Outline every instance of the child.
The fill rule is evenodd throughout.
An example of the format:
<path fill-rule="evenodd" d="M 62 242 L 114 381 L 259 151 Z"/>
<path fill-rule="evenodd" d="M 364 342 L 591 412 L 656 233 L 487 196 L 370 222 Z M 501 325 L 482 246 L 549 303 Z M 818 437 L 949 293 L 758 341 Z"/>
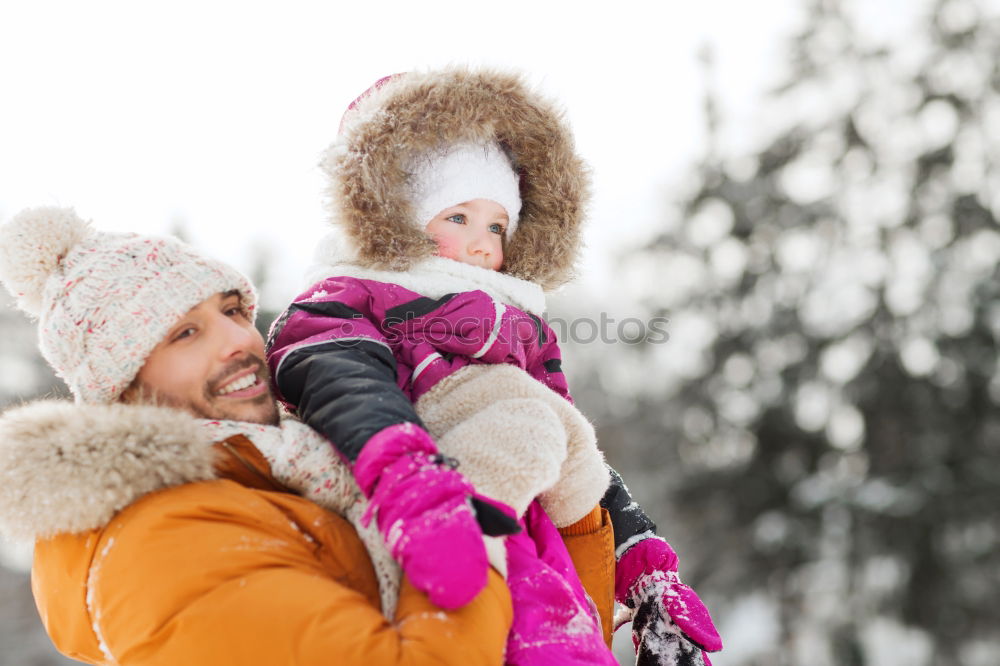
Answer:
<path fill-rule="evenodd" d="M 267 356 L 278 396 L 338 447 L 378 512 L 379 527 L 410 578 L 427 576 L 404 546 L 420 542 L 422 555 L 456 564 L 455 545 L 397 529 L 422 521 L 401 511 L 408 521 L 382 519 L 383 508 L 407 503 L 393 488 L 420 471 L 434 488 L 433 464 L 442 462 L 439 451 L 457 457 L 476 490 L 512 506 L 533 538 L 552 526 L 582 530 L 600 499 L 611 510 L 617 548 L 616 599 L 637 612 L 635 626 L 644 649 L 663 663 L 700 662 L 702 650 L 722 646 L 698 596 L 676 579 L 676 557 L 631 499 L 616 473 L 610 475 L 596 446 L 593 428 L 571 404 L 554 333 L 536 313 L 544 311 L 544 292 L 568 280 L 578 249 L 587 176 L 560 115 L 511 75 L 453 70 L 428 75 L 406 74 L 384 79 L 351 106 L 323 165 L 330 177 L 334 218 L 347 242 L 331 241 L 320 249 L 321 279 L 294 302 L 272 327 Z M 442 582 L 431 573 L 424 587 L 441 601 L 458 604 L 474 591 L 466 579 Z M 521 628 L 528 646 L 537 623 L 519 620 L 518 587 L 511 581 L 516 613 L 512 640 Z M 499 458 L 523 462 L 520 477 L 490 475 Z M 572 572 L 560 572 L 572 587 Z"/>

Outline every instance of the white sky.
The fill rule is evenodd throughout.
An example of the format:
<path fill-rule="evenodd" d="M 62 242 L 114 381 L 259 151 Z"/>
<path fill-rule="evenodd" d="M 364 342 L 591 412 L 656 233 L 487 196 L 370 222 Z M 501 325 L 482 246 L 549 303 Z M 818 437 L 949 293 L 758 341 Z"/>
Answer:
<path fill-rule="evenodd" d="M 56 2 L 41 0 L 0 5 L 0 219 L 34 205 L 70 205 L 100 228 L 161 233 L 181 219 L 196 244 L 248 271 L 252 245 L 265 245 L 275 256 L 268 302 L 282 306 L 299 287 L 301 268 L 325 227 L 317 162 L 320 152 L 333 139 L 341 114 L 353 98 L 384 74 L 451 64 L 480 64 L 516 68 L 564 107 L 595 177 L 585 283 L 606 270 L 612 249 L 648 231 L 663 214 L 663 204 L 679 195 L 685 169 L 704 147 L 701 107 L 704 84 L 697 62 L 697 47 L 707 43 L 716 48 L 716 76 L 738 136 L 754 134 L 750 112 L 764 83 L 773 79 L 784 36 L 803 0 L 703 0 L 697 3 L 621 2 L 611 11 L 607 2 L 506 1 L 481 10 L 472 2 L 371 2 L 367 3 L 297 2 Z"/>

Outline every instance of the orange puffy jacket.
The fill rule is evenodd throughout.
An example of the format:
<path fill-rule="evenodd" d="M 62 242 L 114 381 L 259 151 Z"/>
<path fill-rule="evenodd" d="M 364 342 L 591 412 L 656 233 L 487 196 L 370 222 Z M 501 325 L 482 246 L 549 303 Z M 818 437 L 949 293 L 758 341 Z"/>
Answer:
<path fill-rule="evenodd" d="M 501 577 L 491 570 L 488 586 L 468 605 L 456 611 L 442 611 L 404 580 L 394 622 L 381 614 L 376 576 L 367 553 L 352 526 L 339 516 L 281 488 L 271 476 L 266 462 L 248 439 L 239 435 L 213 447 L 186 424 L 191 418 L 160 408 L 39 403 L 6 413 L 0 421 L 0 460 L 10 463 L 0 474 L 0 484 L 23 479 L 9 496 L 36 502 L 36 506 L 1 506 L 0 528 L 14 536 L 37 536 L 32 584 L 40 615 L 56 647 L 67 656 L 94 664 L 238 664 L 242 666 L 285 664 L 500 664 L 511 620 L 510 596 Z M 584 583 L 600 609 L 608 639 L 613 598 L 613 539 L 608 519 L 598 509 L 563 534 Z M 4 456 L 13 447 L 21 457 Z"/>

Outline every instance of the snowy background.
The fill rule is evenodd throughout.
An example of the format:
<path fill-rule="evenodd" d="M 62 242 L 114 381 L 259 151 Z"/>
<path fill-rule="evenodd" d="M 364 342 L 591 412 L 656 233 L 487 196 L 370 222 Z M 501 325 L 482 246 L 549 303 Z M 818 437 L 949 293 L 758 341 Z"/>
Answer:
<path fill-rule="evenodd" d="M 599 427 L 603 448 L 681 555 L 682 571 L 712 608 L 727 646 L 715 666 L 764 664 L 994 666 L 1000 662 L 1000 537 L 994 517 L 1000 494 L 1000 286 L 999 272 L 1000 2 L 966 0 L 706 0 L 699 3 L 669 3 L 507 2 L 480 13 L 469 3 L 356 3 L 341 9 L 326 3 L 7 3 L 0 8 L 0 220 L 33 205 L 71 205 L 101 228 L 177 234 L 254 276 L 269 310 L 280 309 L 295 292 L 314 241 L 325 231 L 316 163 L 351 99 L 386 73 L 451 64 L 514 67 L 563 105 L 595 178 L 587 250 L 577 283 L 550 300 L 550 314 L 565 321 L 670 318 L 666 343 L 642 328 L 611 328 L 619 343 L 566 343 L 567 371 L 578 402 Z M 29 595 L 25 548 L 3 543 L 0 553 L 0 664 L 61 664 L 41 630 Z M 59 389 L 34 352 L 33 328 L 1 295 L 0 408 Z"/>

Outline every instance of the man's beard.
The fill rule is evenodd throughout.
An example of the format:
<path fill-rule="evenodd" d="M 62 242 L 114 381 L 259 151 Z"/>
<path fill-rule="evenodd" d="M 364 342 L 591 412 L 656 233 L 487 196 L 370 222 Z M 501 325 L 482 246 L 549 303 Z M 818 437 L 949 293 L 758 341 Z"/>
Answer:
<path fill-rule="evenodd" d="M 206 382 L 203 394 L 206 408 L 191 404 L 188 409 L 194 411 L 203 418 L 220 420 L 225 419 L 246 421 L 268 425 L 277 425 L 279 418 L 278 408 L 270 390 L 270 376 L 266 364 L 255 356 L 250 355 L 247 358 L 235 361 L 224 368 Z M 232 405 L 237 409 L 231 409 L 217 393 L 223 382 L 237 372 L 254 366 L 258 381 L 269 387 L 267 391 L 253 399 L 241 401 L 239 405 Z M 245 414 L 248 406 L 255 407 L 249 417 Z"/>
<path fill-rule="evenodd" d="M 163 393 L 144 383 L 139 383 L 136 387 L 136 402 L 166 406 L 185 411 L 197 417 L 206 419 L 243 421 L 267 425 L 277 425 L 279 421 L 279 410 L 269 388 L 270 379 L 268 369 L 261 359 L 251 355 L 243 359 L 234 361 L 206 381 L 200 402 Z M 222 382 L 236 373 L 249 367 L 254 367 L 258 380 L 268 387 L 267 391 L 255 398 L 239 401 L 232 404 L 228 403 L 224 397 L 217 394 Z"/>

